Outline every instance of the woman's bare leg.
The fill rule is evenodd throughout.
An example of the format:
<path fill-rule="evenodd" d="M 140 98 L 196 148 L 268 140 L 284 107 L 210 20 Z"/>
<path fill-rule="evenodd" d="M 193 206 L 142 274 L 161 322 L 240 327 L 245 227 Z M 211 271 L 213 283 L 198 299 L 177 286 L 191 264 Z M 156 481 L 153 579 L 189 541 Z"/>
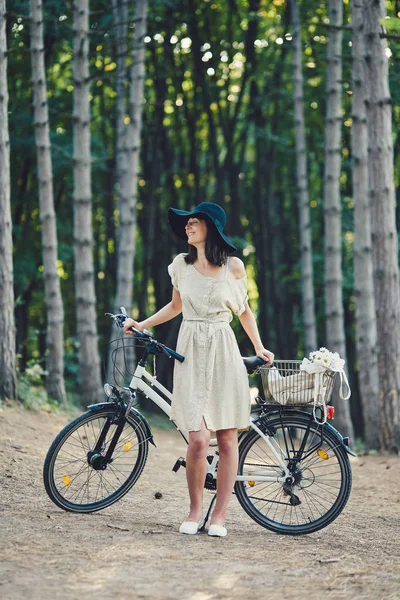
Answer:
<path fill-rule="evenodd" d="M 216 503 L 212 515 L 211 524 L 224 525 L 226 516 L 226 512 L 228 504 L 231 498 L 237 474 L 238 464 L 238 433 L 237 429 L 227 429 L 216 432 L 218 443 L 219 455 L 219 459 L 217 481 L 217 490 Z"/>
<path fill-rule="evenodd" d="M 210 439 L 210 434 L 205 425 L 203 418 L 200 431 L 189 432 L 189 444 L 186 457 L 186 474 L 190 499 L 190 511 L 187 520 L 198 522 L 203 514 L 203 499 L 204 485 L 207 468 L 206 458 Z"/>

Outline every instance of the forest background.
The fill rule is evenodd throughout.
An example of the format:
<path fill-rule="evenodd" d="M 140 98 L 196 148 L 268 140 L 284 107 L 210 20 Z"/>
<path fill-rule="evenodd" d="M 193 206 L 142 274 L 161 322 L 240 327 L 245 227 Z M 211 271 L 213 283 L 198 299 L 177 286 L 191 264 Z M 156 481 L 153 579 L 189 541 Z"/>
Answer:
<path fill-rule="evenodd" d="M 2 147 L 7 148 L 7 120 L 10 134 L 9 200 L 6 169 L 2 163 L 2 209 L 10 201 L 13 243 L 12 264 L 14 314 L 7 316 L 11 297 L 6 292 L 7 269 L 1 270 L 2 300 L 2 396 L 17 396 L 29 403 L 79 397 L 83 406 L 101 398 L 100 386 L 108 366 L 100 367 L 100 357 L 108 360 L 111 323 L 104 314 L 124 304 L 140 320 L 169 302 L 172 289 L 166 265 L 187 246 L 172 235 L 167 218 L 168 206 L 189 210 L 203 200 L 219 202 L 228 214 L 228 232 L 247 268 L 250 305 L 256 314 L 263 342 L 279 358 L 301 358 L 322 345 L 346 358 L 353 393 L 349 405 L 339 400 L 335 403 L 341 432 L 364 439 L 366 448 L 399 450 L 400 338 L 400 300 L 398 265 L 400 145 L 399 2 L 361 1 L 357 3 L 283 0 L 131 0 L 61 2 L 57 0 L 15 0 L 7 5 L 1 0 L 3 66 L 8 60 L 8 79 L 1 78 L 3 109 L 8 88 L 8 108 L 1 119 Z M 179 318 L 156 329 L 157 338 L 174 348 Z M 165 356 L 157 359 L 158 378 L 170 388 L 172 365 Z M 238 320 L 232 323 L 244 356 L 255 353 Z M 14 368 L 7 355 L 16 340 L 18 391 L 5 373 Z M 373 258 L 369 267 L 356 274 L 357 239 L 362 246 L 360 253 Z M 393 240 L 390 249 L 381 236 L 377 216 L 387 211 L 386 238 Z M 371 219 L 357 237 L 357 205 Z M 379 195 L 373 166 L 382 174 L 385 166 L 386 182 Z M 357 320 L 357 301 L 366 294 L 369 313 L 361 306 Z M 355 111 L 357 85 L 361 92 L 361 109 Z M 366 134 L 354 140 L 356 122 Z M 45 267 L 47 250 L 56 275 Z M 50 335 L 61 327 L 62 335 L 57 343 Z M 383 97 L 373 96 L 379 78 Z M 372 107 L 385 111 L 385 118 L 374 116 Z M 370 168 L 359 178 L 361 164 Z M 367 315 L 367 334 L 360 321 Z M 370 283 L 369 293 L 359 286 Z M 381 125 L 374 130 L 374 117 Z M 46 228 L 54 221 L 53 233 Z"/>

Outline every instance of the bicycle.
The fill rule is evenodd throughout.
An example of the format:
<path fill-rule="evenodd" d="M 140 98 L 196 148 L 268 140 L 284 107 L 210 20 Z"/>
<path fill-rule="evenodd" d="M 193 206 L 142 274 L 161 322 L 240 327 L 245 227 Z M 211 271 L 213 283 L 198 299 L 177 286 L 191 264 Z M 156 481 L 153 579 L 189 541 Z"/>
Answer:
<path fill-rule="evenodd" d="M 318 421 L 313 414 L 301 407 L 270 404 L 258 396 L 256 410 L 252 412 L 250 429 L 239 434 L 239 466 L 234 492 L 244 511 L 260 525 L 276 533 L 296 535 L 315 532 L 331 523 L 342 512 L 350 495 L 352 478 L 349 455 L 355 455 L 349 447 L 349 443 L 331 424 Z M 59 433 L 48 450 L 43 471 L 45 488 L 50 498 L 59 507 L 70 512 L 89 513 L 103 509 L 115 503 L 133 487 L 145 467 L 150 442 L 155 446 L 152 431 L 146 419 L 134 406 L 137 392 L 143 393 L 169 416 L 172 394 L 146 368 L 149 356 L 163 353 L 176 360 L 183 361 L 184 357 L 156 340 L 150 332 L 133 329 L 144 350 L 128 387 L 104 384 L 107 401 L 88 406 L 88 411 L 72 421 Z M 205 488 L 215 492 L 217 487 L 218 453 L 216 439 L 211 439 L 207 463 Z M 242 359 L 249 373 L 255 373 L 265 368 L 262 360 L 255 356 Z M 128 315 L 122 307 L 119 315 L 108 314 L 121 329 Z M 181 456 L 172 468 L 175 472 L 186 463 Z M 280 370 L 284 370 L 283 361 L 274 361 Z M 214 494 L 206 516 L 207 521 L 215 498 Z M 184 438 L 188 442 L 188 433 L 180 431 Z"/>

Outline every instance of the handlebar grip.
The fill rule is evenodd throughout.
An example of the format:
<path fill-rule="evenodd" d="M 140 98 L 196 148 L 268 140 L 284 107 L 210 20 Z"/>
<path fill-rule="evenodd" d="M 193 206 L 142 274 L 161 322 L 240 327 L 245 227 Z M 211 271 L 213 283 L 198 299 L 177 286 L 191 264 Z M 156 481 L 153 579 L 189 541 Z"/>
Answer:
<path fill-rule="evenodd" d="M 268 363 L 259 357 L 255 357 L 258 359 L 256 361 L 255 359 L 255 364 L 258 365 L 265 365 Z"/>
<path fill-rule="evenodd" d="M 163 351 L 165 353 L 171 357 L 175 358 L 177 360 L 182 363 L 185 359 L 186 358 L 170 348 L 164 346 Z"/>
<path fill-rule="evenodd" d="M 136 335 L 139 337 L 143 337 L 147 338 L 148 337 L 152 338 L 153 336 L 152 332 L 151 332 L 148 330 L 144 329 L 143 332 L 137 329 L 133 326 L 130 328 L 129 329 L 135 332 L 135 336 Z"/>
<path fill-rule="evenodd" d="M 175 352 L 173 354 L 178 361 L 182 363 L 183 361 L 184 363 L 185 357 Z"/>
<path fill-rule="evenodd" d="M 141 331 L 137 329 L 133 326 L 129 328 L 131 331 L 135 332 L 135 336 L 136 335 L 139 337 L 147 337 L 144 332 Z"/>

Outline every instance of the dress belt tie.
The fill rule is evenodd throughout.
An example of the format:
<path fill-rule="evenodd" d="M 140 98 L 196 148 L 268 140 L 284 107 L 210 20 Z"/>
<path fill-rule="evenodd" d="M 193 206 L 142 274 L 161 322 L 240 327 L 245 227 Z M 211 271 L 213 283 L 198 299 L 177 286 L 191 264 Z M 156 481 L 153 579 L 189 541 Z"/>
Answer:
<path fill-rule="evenodd" d="M 227 319 L 211 319 L 196 317 L 185 317 L 184 316 L 183 321 L 199 322 L 212 323 L 227 323 L 231 322 Z"/>

